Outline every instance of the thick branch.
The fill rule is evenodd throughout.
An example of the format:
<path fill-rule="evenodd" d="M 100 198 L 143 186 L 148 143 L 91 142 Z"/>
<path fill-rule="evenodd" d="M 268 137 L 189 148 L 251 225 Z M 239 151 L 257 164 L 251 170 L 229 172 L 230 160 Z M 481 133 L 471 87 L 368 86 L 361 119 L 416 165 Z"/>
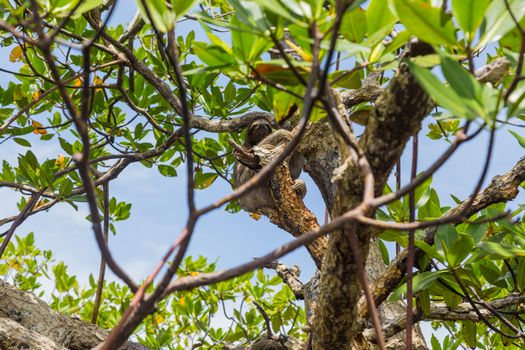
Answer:
<path fill-rule="evenodd" d="M 357 235 L 362 256 L 367 256 L 370 242 L 370 229 L 364 225 L 351 224 L 345 229 L 332 234 L 321 271 L 321 288 L 316 313 L 314 347 L 321 349 L 351 349 L 360 347 L 357 335 L 359 331 L 357 308 L 355 307 L 361 296 L 361 290 L 357 276 L 357 265 L 348 241 L 349 235 Z M 419 86 L 406 65 L 402 63 L 396 75 L 377 101 L 364 135 L 360 138 L 360 145 L 372 169 L 375 179 L 375 193 L 381 192 L 392 167 L 402 152 L 407 141 L 420 127 L 421 120 L 431 111 L 433 102 Z M 360 169 L 355 163 L 341 158 L 342 165 L 337 172 L 337 189 L 332 217 L 337 217 L 358 206 L 362 201 L 364 180 Z M 414 55 L 425 51 L 418 48 L 412 51 Z"/>
<path fill-rule="evenodd" d="M 0 281 L 0 318 L 7 318 L 16 322 L 22 327 L 41 336 L 58 345 L 60 347 L 49 349 L 60 349 L 63 347 L 76 350 L 87 349 L 91 349 L 101 342 L 108 335 L 107 331 L 94 325 L 87 323 L 76 318 L 63 315 L 56 311 L 50 308 L 47 304 L 30 293 L 19 290 L 5 282 Z M 12 327 L 12 322 L 2 322 L 2 326 L 0 326 L 0 339 L 9 339 L 13 334 L 3 334 L 3 327 Z M 135 343 L 128 342 L 119 349 L 138 349 L 136 350 L 147 349 L 143 346 Z M 30 335 L 35 335 L 29 332 Z"/>
<path fill-rule="evenodd" d="M 362 87 L 358 89 L 347 90 L 347 91 L 341 93 L 341 98 L 344 105 L 346 109 L 350 110 L 350 108 L 360 103 L 365 102 L 369 102 L 374 101 L 382 94 L 383 90 L 380 86 L 377 80 L 378 76 L 375 74 L 370 74 L 363 82 Z"/>
<path fill-rule="evenodd" d="M 67 350 L 67 349 L 46 337 L 24 327 L 15 321 L 8 318 L 0 317 L 0 348 L 4 350 L 34 349 L 47 350 Z"/>
<path fill-rule="evenodd" d="M 463 302 L 459 304 L 456 308 L 452 310 L 445 303 L 437 303 L 431 304 L 430 309 L 428 313 L 415 315 L 415 321 L 419 321 L 423 320 L 430 321 L 434 320 L 453 321 L 469 320 L 475 322 L 480 322 L 481 320 L 478 314 L 473 309 L 470 303 Z M 525 301 L 525 296 L 517 294 L 513 294 L 506 297 L 488 302 L 491 307 L 498 310 L 512 305 L 517 306 Z M 383 330 L 386 337 L 391 337 L 402 331 L 406 328 L 406 317 L 403 316 L 398 319 L 385 326 Z M 491 319 L 496 317 L 492 312 L 485 308 L 481 307 L 478 310 L 485 319 Z M 375 333 L 373 329 L 367 329 L 364 333 L 365 338 L 372 342 L 375 342 Z"/>
<path fill-rule="evenodd" d="M 300 281 L 299 277 L 300 273 L 299 267 L 294 265 L 291 269 L 278 261 L 273 261 L 264 267 L 274 270 L 281 278 L 285 284 L 289 286 L 298 300 L 304 300 L 304 284 Z"/>
<path fill-rule="evenodd" d="M 318 229 L 319 225 L 315 216 L 304 204 L 301 198 L 294 189 L 294 182 L 290 175 L 286 160 L 278 166 L 272 174 L 270 181 L 272 193 L 275 201 L 275 208 L 267 209 L 263 209 L 262 213 L 268 217 L 270 221 L 291 234 L 295 237 L 298 237 L 305 233 Z M 310 243 L 306 247 L 318 267 L 320 266 L 323 258 L 327 243 L 326 237 L 322 237 Z M 265 165 L 272 161 L 276 156 L 282 152 L 284 148 L 284 144 L 270 150 L 256 146 L 253 149 L 254 153 L 260 160 L 260 165 Z"/>

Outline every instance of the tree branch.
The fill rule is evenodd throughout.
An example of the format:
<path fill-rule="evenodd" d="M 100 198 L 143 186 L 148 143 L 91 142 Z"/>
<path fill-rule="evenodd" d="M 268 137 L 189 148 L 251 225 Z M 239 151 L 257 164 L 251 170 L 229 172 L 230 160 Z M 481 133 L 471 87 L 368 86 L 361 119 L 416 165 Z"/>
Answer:
<path fill-rule="evenodd" d="M 4 329 L 16 329 L 23 331 L 25 330 L 18 327 L 13 328 L 13 320 L 21 327 L 25 328 L 30 336 L 36 336 L 35 333 L 41 337 L 46 338 L 60 346 L 52 349 L 60 349 L 63 347 L 70 349 L 90 349 L 95 346 L 107 336 L 108 332 L 101 328 L 83 321 L 75 317 L 66 316 L 52 309 L 44 302 L 31 293 L 19 290 L 5 282 L 0 280 L 0 319 L 5 318 L 12 320 L 0 322 L 0 346 L 3 350 L 2 343 L 3 339 L 8 339 L 16 334 L 8 333 L 4 333 Z M 143 350 L 148 348 L 138 344 L 127 342 L 121 349 L 131 349 Z"/>

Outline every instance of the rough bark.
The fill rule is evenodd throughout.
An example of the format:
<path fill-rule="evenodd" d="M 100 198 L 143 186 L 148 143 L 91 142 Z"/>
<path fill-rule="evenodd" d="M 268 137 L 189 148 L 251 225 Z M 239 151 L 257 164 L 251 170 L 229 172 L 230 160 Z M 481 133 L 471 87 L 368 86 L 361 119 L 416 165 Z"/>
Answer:
<path fill-rule="evenodd" d="M 60 349 L 64 348 L 75 350 L 91 349 L 100 343 L 109 334 L 104 329 L 72 317 L 66 316 L 50 308 L 46 303 L 30 293 L 19 290 L 4 281 L 0 281 L 0 317 L 3 321 L 0 330 L 0 339 L 4 339 L 7 345 L 3 345 L 2 350 L 19 349 L 26 349 L 18 346 L 16 339 L 25 339 L 24 334 L 28 336 L 27 340 L 45 340 L 42 349 L 46 346 L 50 349 Z M 143 350 L 147 348 L 139 344 L 128 342 L 119 349 L 126 350 Z M 41 349 L 39 346 L 27 349 Z M 17 326 L 13 326 L 12 322 L 16 322 Z"/>
<path fill-rule="evenodd" d="M 8 318 L 1 317 L 0 320 L 0 349 L 7 350 L 14 349 L 19 350 L 23 349 L 32 350 L 66 350 L 66 348 L 47 338 L 39 334 L 24 327 L 15 321 Z"/>
<path fill-rule="evenodd" d="M 371 240 L 371 242 L 366 264 L 366 270 L 369 283 L 371 283 L 387 269 L 381 257 L 380 252 L 378 238 L 376 237 Z M 395 302 L 385 302 L 378 306 L 379 317 L 382 325 L 386 325 L 395 324 L 406 315 L 406 306 L 400 301 Z M 392 350 L 405 350 L 405 332 L 406 324 L 396 332 L 391 334 L 384 334 L 387 341 L 387 349 Z M 413 345 L 413 349 L 422 350 L 427 349 L 425 341 L 420 328 L 417 324 L 414 328 Z M 369 336 L 372 334 L 375 336 L 375 331 L 370 329 L 371 324 L 366 324 L 367 328 L 363 334 L 368 341 L 375 344 L 377 338 Z"/>
<path fill-rule="evenodd" d="M 331 235 L 326 255 L 322 267 L 319 299 L 317 303 L 313 341 L 314 349 L 353 349 L 359 346 L 364 348 L 366 341 L 359 336 L 359 325 L 356 305 L 361 295 L 357 274 L 357 268 L 348 241 L 348 235 L 353 234 L 357 235 L 363 255 L 367 256 L 370 242 L 370 229 L 364 225 L 351 224 L 344 230 L 335 232 Z M 376 194 L 380 194 L 395 162 L 399 157 L 407 141 L 420 127 L 421 120 L 429 113 L 433 105 L 431 99 L 419 86 L 406 65 L 401 64 L 395 77 L 377 101 L 368 122 L 367 129 L 359 142 L 372 168 L 375 179 Z M 344 169 L 338 169 L 337 189 L 332 217 L 339 216 L 358 205 L 362 201 L 363 181 L 360 169 L 351 163 L 343 163 Z"/>

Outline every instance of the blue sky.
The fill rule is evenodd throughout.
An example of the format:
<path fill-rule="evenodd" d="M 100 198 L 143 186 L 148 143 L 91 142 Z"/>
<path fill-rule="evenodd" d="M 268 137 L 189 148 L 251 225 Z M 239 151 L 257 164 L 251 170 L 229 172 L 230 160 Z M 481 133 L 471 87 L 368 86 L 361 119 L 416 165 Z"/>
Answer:
<path fill-rule="evenodd" d="M 136 281 L 147 275 L 184 226 L 186 219 L 185 188 L 184 177 L 170 178 L 161 177 L 155 169 L 147 169 L 138 164 L 129 166 L 110 186 L 111 194 L 119 199 L 133 204 L 130 220 L 117 224 L 117 235 L 110 238 L 110 247 L 118 261 L 127 269 Z M 205 255 L 211 260 L 218 259 L 218 268 L 227 268 L 264 254 L 291 239 L 290 235 L 271 224 L 264 218 L 256 222 L 243 212 L 233 215 L 220 209 L 204 217 L 198 223 L 189 251 L 191 255 Z M 54 250 L 56 260 L 63 260 L 70 268 L 70 272 L 78 275 L 80 282 L 85 283 L 90 272 L 97 274 L 100 257 L 89 222 L 85 220 L 87 207 L 81 205 L 79 212 L 66 204 L 61 204 L 44 213 L 30 217 L 17 231 L 21 236 L 34 231 L 38 247 Z M 463 199 L 471 192 L 478 177 L 485 157 L 488 135 L 485 131 L 475 140 L 462 146 L 459 150 L 434 177 L 433 187 L 440 193 L 442 203 L 454 205 L 449 193 Z M 503 128 L 496 133 L 495 150 L 488 179 L 511 168 L 525 153 L 508 131 Z M 420 149 L 419 170 L 424 170 L 444 151 L 448 144 L 444 141 L 433 141 L 425 137 L 420 137 Z M 282 261 L 289 265 L 297 264 L 302 268 L 302 281 L 307 281 L 316 268 L 304 248 L 285 256 Z M 197 192 L 197 204 L 201 207 L 231 192 L 230 186 L 219 178 L 209 189 Z M 0 188 L 0 218 L 16 214 L 19 195 L 12 191 Z M 307 176 L 308 192 L 305 200 L 308 207 L 316 213 L 320 221 L 324 221 L 324 205 L 319 193 Z M 120 1 L 111 23 L 126 23 L 133 17 L 136 8 L 134 2 Z M 0 145 L 0 160 L 16 161 L 17 153 L 26 151 L 11 141 Z M 40 158 L 55 157 L 61 152 L 53 142 L 40 143 L 32 149 Z M 1 68 L 13 69 L 7 58 L 11 48 L 0 48 Z M 402 158 L 403 179 L 408 180 L 410 154 L 408 150 Z M 179 32 L 183 33 L 195 28 L 191 21 L 185 21 L 180 25 Z M 0 85 L 5 86 L 11 77 L 0 72 Z M 525 129 L 514 128 L 516 132 L 525 135 Z M 426 125 L 421 133 L 426 134 Z"/>

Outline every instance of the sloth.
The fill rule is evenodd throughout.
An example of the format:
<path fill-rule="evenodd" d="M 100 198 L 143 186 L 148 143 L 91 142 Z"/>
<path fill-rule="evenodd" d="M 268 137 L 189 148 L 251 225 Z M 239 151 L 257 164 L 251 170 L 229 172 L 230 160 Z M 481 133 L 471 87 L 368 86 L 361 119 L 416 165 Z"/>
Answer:
<path fill-rule="evenodd" d="M 261 147 L 270 150 L 280 145 L 290 139 L 292 134 L 290 131 L 282 129 L 273 131 L 270 122 L 264 118 L 253 120 L 253 122 L 246 128 L 246 133 L 243 147 L 247 150 L 251 149 L 255 146 Z M 265 182 L 258 186 L 238 199 L 241 208 L 249 212 L 259 212 L 265 209 L 271 209 L 275 208 L 275 203 L 272 195 L 269 179 Z M 306 185 L 304 181 L 299 178 L 304 165 L 304 157 L 297 152 L 293 152 L 289 159 L 288 167 L 291 176 L 294 181 L 294 188 L 299 195 L 304 198 L 306 191 Z M 233 175 L 235 188 L 240 186 L 252 178 L 258 172 L 236 160 L 234 166 L 234 171 Z"/>

